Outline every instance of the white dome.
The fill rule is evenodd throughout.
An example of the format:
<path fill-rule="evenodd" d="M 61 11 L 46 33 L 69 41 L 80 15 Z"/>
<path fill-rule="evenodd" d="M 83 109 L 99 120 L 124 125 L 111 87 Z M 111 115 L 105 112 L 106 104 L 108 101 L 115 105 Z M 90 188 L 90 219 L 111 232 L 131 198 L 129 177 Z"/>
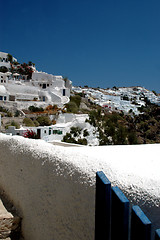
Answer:
<path fill-rule="evenodd" d="M 7 94 L 7 90 L 6 90 L 5 86 L 1 85 L 0 86 L 0 94 Z"/>

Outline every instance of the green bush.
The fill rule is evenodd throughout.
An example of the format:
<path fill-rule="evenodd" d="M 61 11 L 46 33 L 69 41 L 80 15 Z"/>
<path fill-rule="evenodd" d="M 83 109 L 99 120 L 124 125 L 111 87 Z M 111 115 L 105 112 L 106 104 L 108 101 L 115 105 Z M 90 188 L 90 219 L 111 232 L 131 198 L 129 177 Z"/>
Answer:
<path fill-rule="evenodd" d="M 20 113 L 17 109 L 14 115 L 15 117 L 19 117 Z"/>
<path fill-rule="evenodd" d="M 75 137 L 79 136 L 82 130 L 81 128 L 77 127 L 71 127 L 70 132 L 70 133 Z"/>
<path fill-rule="evenodd" d="M 37 127 L 39 126 L 39 122 L 36 120 L 33 121 L 33 122 L 36 128 Z"/>
<path fill-rule="evenodd" d="M 24 126 L 31 127 L 35 127 L 35 125 L 33 121 L 29 118 L 24 118 L 23 123 L 26 125 Z"/>
<path fill-rule="evenodd" d="M 78 108 L 79 108 L 81 101 L 81 96 L 78 94 L 77 94 L 73 96 L 70 96 L 70 100 L 71 102 L 75 102 Z"/>
<path fill-rule="evenodd" d="M 77 142 L 77 144 L 83 145 L 87 145 L 87 139 L 85 138 L 79 138 Z"/>
<path fill-rule="evenodd" d="M 78 111 L 78 107 L 75 102 L 70 102 L 65 105 L 67 109 L 67 112 L 70 113 L 77 113 Z"/>
<path fill-rule="evenodd" d="M 89 133 L 87 129 L 86 128 L 83 132 L 83 136 L 85 137 L 89 136 Z"/>
<path fill-rule="evenodd" d="M 30 112 L 43 112 L 44 110 L 42 107 L 38 108 L 40 107 L 36 107 L 32 105 L 33 106 L 31 106 L 28 108 Z"/>
<path fill-rule="evenodd" d="M 11 120 L 11 123 L 6 125 L 5 128 L 6 129 L 8 129 L 9 126 L 15 126 L 16 129 L 19 129 L 20 127 L 19 123 L 13 120 L 12 122 Z"/>
<path fill-rule="evenodd" d="M 77 143 L 77 142 L 72 136 L 70 133 L 66 133 L 66 135 L 64 136 L 62 141 L 64 142 L 71 143 Z"/>
<path fill-rule="evenodd" d="M 7 112 L 7 117 L 12 117 L 13 115 L 11 112 Z"/>
<path fill-rule="evenodd" d="M 35 120 L 37 120 L 40 126 L 48 126 L 52 124 L 52 123 L 49 117 L 47 116 L 40 116 Z"/>

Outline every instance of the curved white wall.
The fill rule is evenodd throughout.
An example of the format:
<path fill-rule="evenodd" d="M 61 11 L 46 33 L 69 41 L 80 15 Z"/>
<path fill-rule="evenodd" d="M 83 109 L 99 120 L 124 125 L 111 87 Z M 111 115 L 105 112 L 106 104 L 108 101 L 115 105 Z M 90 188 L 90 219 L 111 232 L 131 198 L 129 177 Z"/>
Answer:
<path fill-rule="evenodd" d="M 22 230 L 26 240 L 64 240 L 68 240 L 72 239 L 77 240 L 94 240 L 94 215 L 95 193 L 95 177 L 96 171 L 103 170 L 113 185 L 117 185 L 125 192 L 129 199 L 138 204 L 157 228 L 160 227 L 160 210 L 159 206 L 160 202 L 160 181 L 159 170 L 160 164 L 157 158 L 160 154 L 159 144 L 150 145 L 128 146 L 83 147 L 79 148 L 67 148 L 50 145 L 41 140 L 31 140 L 20 137 L 12 137 L 0 134 L 0 188 L 4 189 L 6 193 L 21 213 L 22 219 Z"/>

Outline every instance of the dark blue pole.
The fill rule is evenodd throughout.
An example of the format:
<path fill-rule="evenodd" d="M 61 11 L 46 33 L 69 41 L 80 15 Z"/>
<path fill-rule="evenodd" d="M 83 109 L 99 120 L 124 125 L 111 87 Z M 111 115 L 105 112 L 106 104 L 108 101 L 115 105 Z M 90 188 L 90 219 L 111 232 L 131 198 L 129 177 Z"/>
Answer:
<path fill-rule="evenodd" d="M 143 212 L 139 206 L 133 206 L 132 208 L 131 225 L 131 240 L 151 240 L 151 223 L 150 221 Z"/>
<path fill-rule="evenodd" d="M 110 182 L 102 171 L 96 173 L 96 198 L 95 217 L 95 240 L 110 240 L 110 231 L 111 207 L 111 184 Z"/>
<path fill-rule="evenodd" d="M 128 240 L 129 236 L 129 201 L 120 189 L 116 186 L 117 187 L 112 187 L 112 198 L 111 223 L 111 239 L 114 240 L 120 239 L 127 240 Z"/>

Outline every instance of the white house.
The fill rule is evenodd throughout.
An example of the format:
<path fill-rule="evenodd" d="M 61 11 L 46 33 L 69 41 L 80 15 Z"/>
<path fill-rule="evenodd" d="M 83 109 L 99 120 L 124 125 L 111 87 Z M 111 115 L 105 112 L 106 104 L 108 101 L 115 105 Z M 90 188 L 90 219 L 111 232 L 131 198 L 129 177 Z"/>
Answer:
<path fill-rule="evenodd" d="M 57 76 L 43 72 L 38 72 L 35 68 L 33 69 L 32 78 L 29 80 L 23 79 L 23 78 L 20 74 L 16 73 L 6 72 L 8 73 L 1 73 L 0 71 L 0 85 L 4 86 L 9 96 L 7 98 L 1 94 L 2 95 L 0 99 L 2 102 L 5 98 L 6 100 L 4 101 L 10 101 L 10 100 L 18 102 L 19 101 L 23 102 L 24 101 L 34 101 L 34 105 L 42 102 L 44 103 L 62 105 L 60 104 L 65 104 L 69 102 L 70 95 L 70 91 L 72 87 L 72 83 L 70 80 L 66 79 L 64 80 L 62 76 Z M 5 66 L 9 68 L 10 68 L 10 63 L 8 60 L 8 53 L 6 53 L 0 52 L 0 66 Z M 15 58 L 13 58 L 12 62 L 16 62 L 18 60 Z"/>
<path fill-rule="evenodd" d="M 6 86 L 0 85 L 0 101 L 8 101 L 9 99 L 9 95 L 5 87 Z"/>
<path fill-rule="evenodd" d="M 0 52 L 0 67 L 3 66 L 7 67 L 8 68 L 12 67 L 11 66 L 10 61 L 8 61 L 8 53 Z M 17 59 L 13 57 L 12 60 L 13 62 L 17 62 Z"/>

